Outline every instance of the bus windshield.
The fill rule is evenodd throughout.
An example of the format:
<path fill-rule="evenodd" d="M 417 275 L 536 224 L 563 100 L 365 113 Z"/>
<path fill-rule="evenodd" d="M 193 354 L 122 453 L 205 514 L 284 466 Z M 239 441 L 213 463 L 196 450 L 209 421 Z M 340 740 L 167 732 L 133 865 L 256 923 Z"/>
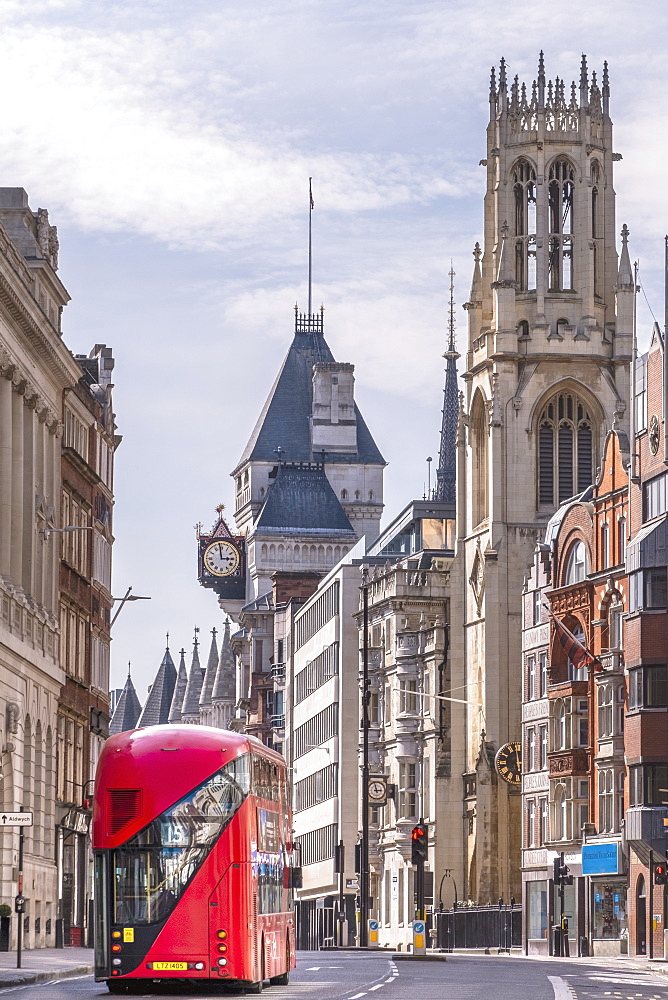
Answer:
<path fill-rule="evenodd" d="M 239 808 L 250 790 L 249 754 L 245 754 L 230 762 L 153 821 L 121 847 L 112 852 L 113 888 L 112 920 L 118 924 L 155 924 L 166 919 L 216 841 Z"/>

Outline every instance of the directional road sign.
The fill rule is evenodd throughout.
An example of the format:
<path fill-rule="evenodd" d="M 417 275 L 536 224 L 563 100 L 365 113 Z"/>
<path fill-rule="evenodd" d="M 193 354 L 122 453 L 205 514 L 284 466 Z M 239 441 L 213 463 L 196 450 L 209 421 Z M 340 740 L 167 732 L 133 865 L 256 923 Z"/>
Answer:
<path fill-rule="evenodd" d="M 33 826 L 33 812 L 7 813 L 0 813 L 0 826 L 5 827 L 14 827 Z"/>

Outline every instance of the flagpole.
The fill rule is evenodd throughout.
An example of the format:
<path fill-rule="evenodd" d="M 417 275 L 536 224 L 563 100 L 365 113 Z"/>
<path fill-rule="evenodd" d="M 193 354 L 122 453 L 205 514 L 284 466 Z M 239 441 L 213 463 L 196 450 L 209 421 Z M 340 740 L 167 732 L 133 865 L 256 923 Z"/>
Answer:
<path fill-rule="evenodd" d="M 313 208 L 312 185 L 312 178 L 309 176 L 309 218 L 308 241 L 308 314 L 310 318 L 312 311 L 312 212 Z"/>

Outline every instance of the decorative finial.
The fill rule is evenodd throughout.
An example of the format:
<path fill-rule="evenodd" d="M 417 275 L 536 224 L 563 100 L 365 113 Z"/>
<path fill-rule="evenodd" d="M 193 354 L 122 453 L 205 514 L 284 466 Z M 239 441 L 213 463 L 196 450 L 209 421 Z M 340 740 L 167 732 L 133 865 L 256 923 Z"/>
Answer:
<path fill-rule="evenodd" d="M 591 88 L 594 92 L 597 88 L 597 77 L 595 69 L 592 73 L 592 84 Z"/>
<path fill-rule="evenodd" d="M 628 243 L 628 239 L 630 232 L 626 224 L 624 222 L 621 234 L 623 245 L 625 245 Z"/>
<path fill-rule="evenodd" d="M 284 451 L 280 445 L 275 449 L 274 448 L 274 453 L 277 454 L 279 465 L 280 465 L 282 460 L 281 457 L 284 453 Z"/>
<path fill-rule="evenodd" d="M 482 256 L 482 251 L 479 242 L 476 242 L 473 253 L 474 259 L 477 264 L 479 264 Z"/>
<path fill-rule="evenodd" d="M 542 49 L 539 54 L 538 71 L 538 86 L 545 86 L 545 77 L 544 54 Z"/>
<path fill-rule="evenodd" d="M 500 61 L 499 84 L 499 92 L 506 91 L 507 87 L 506 72 L 506 62 L 503 56 Z"/>
<path fill-rule="evenodd" d="M 128 679 L 130 678 L 131 672 L 131 662 L 129 659 L 128 664 Z"/>
<path fill-rule="evenodd" d="M 495 66 L 492 66 L 491 70 L 490 79 L 490 98 L 496 98 L 497 93 L 496 88 L 496 73 Z"/>
<path fill-rule="evenodd" d="M 449 273 L 450 283 L 449 289 L 450 293 L 449 308 L 449 316 L 448 325 L 449 333 L 448 354 L 455 353 L 455 325 L 454 302 L 454 279 L 455 275 L 452 258 L 451 265 Z"/>
<path fill-rule="evenodd" d="M 603 93 L 609 93 L 609 81 L 608 62 L 604 60 L 603 69 Z"/>
<path fill-rule="evenodd" d="M 169 633 L 167 630 L 166 637 L 166 650 L 169 650 Z"/>
<path fill-rule="evenodd" d="M 581 62 L 580 85 L 580 103 L 581 107 L 588 106 L 588 72 L 586 55 L 582 54 Z"/>
<path fill-rule="evenodd" d="M 200 629 L 199 627 L 195 626 L 194 629 L 194 647 L 198 647 L 199 643 L 198 636 Z"/>
<path fill-rule="evenodd" d="M 509 226 L 507 220 L 504 221 L 501 227 L 501 234 L 502 240 L 506 240 L 509 234 Z"/>
<path fill-rule="evenodd" d="M 216 639 L 215 638 L 217 634 L 217 630 L 214 626 L 211 631 L 211 633 L 214 639 Z"/>
<path fill-rule="evenodd" d="M 225 510 L 225 506 L 222 502 L 221 504 L 217 505 L 215 509 L 216 513 L 221 514 Z"/>

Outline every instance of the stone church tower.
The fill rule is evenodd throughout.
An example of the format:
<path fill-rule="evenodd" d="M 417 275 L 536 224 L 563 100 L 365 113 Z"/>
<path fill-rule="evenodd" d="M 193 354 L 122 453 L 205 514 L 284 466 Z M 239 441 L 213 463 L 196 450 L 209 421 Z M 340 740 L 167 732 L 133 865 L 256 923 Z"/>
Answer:
<path fill-rule="evenodd" d="M 453 695 L 470 703 L 452 706 L 452 772 L 445 791 L 454 825 L 448 837 L 448 867 L 457 868 L 467 897 L 485 903 L 520 896 L 521 794 L 497 777 L 494 766 L 495 751 L 521 735 L 521 590 L 536 542 L 542 539 L 548 519 L 563 501 L 585 490 L 593 481 L 608 430 L 627 425 L 634 289 L 624 229 L 620 263 L 617 258 L 613 162 L 622 158 L 613 152 L 607 63 L 600 89 L 583 56 L 579 85 L 546 80 L 542 52 L 534 83 L 508 82 L 505 61 L 501 61 L 498 83 L 492 70 L 487 148 L 483 250 L 476 243 L 473 281 L 468 304 L 469 336 L 458 435 L 458 544 L 454 585 L 451 686 Z"/>

